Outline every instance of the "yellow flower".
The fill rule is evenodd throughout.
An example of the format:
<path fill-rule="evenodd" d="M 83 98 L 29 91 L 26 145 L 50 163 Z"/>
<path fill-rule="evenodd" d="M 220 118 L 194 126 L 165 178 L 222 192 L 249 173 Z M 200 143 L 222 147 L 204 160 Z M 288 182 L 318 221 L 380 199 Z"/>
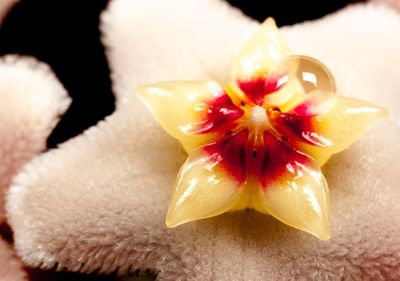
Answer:
<path fill-rule="evenodd" d="M 172 227 L 191 221 L 212 217 L 228 211 L 253 208 L 262 213 L 269 214 L 289 225 L 312 234 L 323 240 L 330 239 L 329 220 L 329 192 L 326 181 L 320 169 L 332 154 L 340 152 L 352 144 L 369 128 L 387 114 L 385 110 L 359 100 L 336 95 L 336 86 L 332 75 L 323 64 L 310 57 L 291 55 L 273 20 L 268 19 L 246 44 L 234 62 L 232 69 L 232 82 L 224 88 L 214 81 L 165 82 L 152 85 L 138 86 L 136 90 L 164 129 L 180 141 L 189 155 L 178 175 L 166 220 L 167 226 Z"/>

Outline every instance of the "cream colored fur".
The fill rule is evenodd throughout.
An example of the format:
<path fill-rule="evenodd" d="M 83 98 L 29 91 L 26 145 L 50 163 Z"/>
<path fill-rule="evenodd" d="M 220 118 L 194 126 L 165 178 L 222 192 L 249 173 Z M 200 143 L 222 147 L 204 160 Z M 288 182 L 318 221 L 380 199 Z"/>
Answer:
<path fill-rule="evenodd" d="M 400 280 L 400 194 L 399 190 L 400 172 L 400 15 L 388 8 L 372 4 L 352 6 L 319 20 L 284 28 L 284 35 L 294 53 L 311 55 L 325 62 L 335 75 L 340 94 L 357 97 L 388 108 L 391 115 L 349 149 L 331 159 L 324 168 L 332 196 L 332 239 L 324 243 L 309 235 L 286 226 L 272 218 L 252 211 L 236 212 L 170 229 L 163 226 L 172 186 L 179 167 L 186 157 L 178 142 L 163 132 L 132 91 L 136 84 L 173 79 L 211 79 L 226 83 L 233 57 L 258 25 L 224 3 L 216 0 L 176 0 L 164 1 L 114 0 L 103 16 L 102 28 L 118 102 L 117 111 L 104 121 L 79 136 L 33 160 L 17 177 L 8 195 L 7 207 L 9 222 L 14 230 L 17 252 L 27 264 L 44 268 L 55 267 L 74 271 L 124 274 L 138 270 L 150 269 L 158 273 L 159 280 Z"/>
<path fill-rule="evenodd" d="M 5 223 L 4 208 L 4 195 L 11 182 L 12 178 L 22 165 L 46 148 L 46 140 L 61 115 L 66 109 L 70 102 L 66 92 L 48 66 L 38 62 L 34 58 L 11 56 L 0 58 L 0 224 Z M 25 280 L 26 276 L 22 269 L 22 264 L 16 257 L 12 246 L 5 242 L 0 235 L 0 281 L 16 281 Z"/>

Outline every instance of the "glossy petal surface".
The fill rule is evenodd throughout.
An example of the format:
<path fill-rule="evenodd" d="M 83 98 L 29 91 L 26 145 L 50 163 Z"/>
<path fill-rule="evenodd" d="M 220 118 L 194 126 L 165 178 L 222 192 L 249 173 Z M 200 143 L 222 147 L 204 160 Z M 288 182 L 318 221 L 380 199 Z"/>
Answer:
<path fill-rule="evenodd" d="M 264 96 L 272 92 L 271 88 L 271 84 L 268 80 L 268 76 L 271 70 L 278 65 L 282 60 L 288 56 L 289 52 L 285 42 L 281 36 L 277 27 L 273 19 L 269 17 L 261 26 L 250 39 L 243 48 L 234 62 L 232 69 L 232 77 L 236 84 L 242 91 L 242 97 L 254 103 L 259 105 L 263 103 Z"/>
<path fill-rule="evenodd" d="M 319 169 L 332 154 L 343 150 L 358 138 L 383 113 L 360 101 L 337 97 L 335 80 L 328 68 L 316 59 L 306 56 L 290 56 L 273 20 L 269 18 L 254 35 L 240 53 L 232 69 L 233 80 L 224 90 L 214 82 L 168 82 L 136 88 L 139 93 L 160 123 L 171 135 L 180 140 L 190 156 L 179 173 L 166 221 L 167 226 L 172 227 L 191 221 L 215 216 L 227 211 L 248 208 L 253 208 L 263 213 L 270 214 L 286 224 L 310 233 L 325 241 L 330 238 L 329 219 L 329 195 L 326 182 Z"/>
<path fill-rule="evenodd" d="M 141 97 L 152 112 L 157 120 L 166 131 L 176 138 L 181 141 L 187 151 L 189 152 L 196 147 L 209 141 L 215 138 L 220 134 L 230 130 L 235 125 L 235 121 L 243 115 L 243 111 L 232 102 L 230 98 L 217 83 L 208 81 L 206 82 L 167 82 L 144 86 L 140 86 L 136 90 Z"/>
<path fill-rule="evenodd" d="M 283 280 L 372 280 L 377 281 L 400 280 L 400 215 L 400 195 L 398 191 L 398 173 L 400 169 L 399 130 L 400 113 L 398 103 L 400 84 L 400 57 L 398 53 L 400 46 L 400 18 L 396 13 L 370 3 L 353 5 L 327 18 L 286 28 L 284 34 L 295 52 L 316 56 L 330 65 L 343 94 L 374 102 L 390 108 L 390 118 L 382 122 L 352 148 L 333 158 L 324 170 L 332 195 L 332 239 L 322 243 L 311 235 L 292 229 L 272 218 L 252 211 L 236 212 L 170 229 L 164 227 L 165 214 L 174 180 L 184 159 L 178 144 L 167 137 L 161 128 L 153 125 L 153 118 L 132 93 L 132 85 L 160 81 L 180 79 L 209 79 L 221 81 L 228 72 L 232 54 L 244 41 L 244 33 L 251 34 L 254 25 L 249 26 L 247 18 L 228 9 L 225 1 L 141 1 L 120 0 L 111 2 L 112 13 L 107 15 L 107 35 L 114 88 L 120 98 L 118 112 L 84 134 L 55 150 L 47 152 L 41 158 L 28 166 L 14 184 L 9 201 L 9 211 L 19 254 L 29 266 L 57 267 L 75 271 L 128 274 L 133 271 L 150 269 L 158 273 L 158 279 L 167 281 L 184 280 L 248 281 Z M 223 61 L 216 70 L 213 63 Z M 235 17 L 241 20 L 241 24 L 235 24 Z M 177 11 L 175 4 L 184 6 Z M 196 29 L 193 24 L 203 27 Z"/>
<path fill-rule="evenodd" d="M 179 173 L 175 190 L 167 217 L 167 226 L 173 227 L 186 222 L 215 216 L 228 211 L 252 207 L 263 213 L 270 214 L 287 224 L 310 233 L 325 241 L 330 238 L 328 211 L 329 213 L 329 194 L 326 182 L 315 160 L 291 147 L 284 141 L 278 140 L 270 131 L 265 131 L 261 141 L 263 147 L 255 145 L 251 136 L 247 130 L 243 130 L 234 136 L 229 136 L 193 151 Z"/>
<path fill-rule="evenodd" d="M 167 226 L 173 227 L 187 222 L 215 216 L 230 210 L 238 203 L 244 190 L 241 186 L 244 182 L 246 178 L 243 144 L 247 143 L 247 133 L 243 132 L 236 137 L 227 139 L 227 141 L 214 143 L 197 149 L 192 152 L 178 174 L 178 178 L 173 196 L 172 197 L 166 221 Z"/>
<path fill-rule="evenodd" d="M 271 118 L 274 125 L 281 134 L 286 136 L 291 144 L 316 159 L 322 165 L 329 159 L 330 155 L 341 151 L 345 149 L 355 142 L 363 133 L 374 125 L 387 114 L 386 110 L 357 99 L 346 97 L 338 97 L 330 111 L 324 115 L 318 116 L 300 116 L 289 113 L 275 113 Z"/>
<path fill-rule="evenodd" d="M 310 233 L 323 240 L 327 240 L 330 236 L 329 223 L 329 193 L 326 182 L 317 163 L 311 158 L 288 146 L 285 142 L 279 141 L 273 136 L 267 132 L 264 134 L 265 152 L 261 168 L 261 176 L 260 180 L 261 186 L 260 193 L 258 198 L 260 201 L 257 205 L 264 209 L 263 211 L 272 215 L 281 221 L 291 226 Z"/>

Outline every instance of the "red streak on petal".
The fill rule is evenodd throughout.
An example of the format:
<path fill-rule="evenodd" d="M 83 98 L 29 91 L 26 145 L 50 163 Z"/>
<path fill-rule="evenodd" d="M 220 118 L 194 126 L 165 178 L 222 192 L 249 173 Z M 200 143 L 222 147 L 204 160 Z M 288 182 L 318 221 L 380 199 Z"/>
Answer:
<path fill-rule="evenodd" d="M 250 100 L 254 103 L 258 105 L 262 105 L 264 98 L 265 95 L 266 81 L 264 78 L 248 81 L 239 81 L 238 84 L 239 87 Z"/>
<path fill-rule="evenodd" d="M 265 96 L 273 93 L 279 90 L 284 84 L 280 84 L 279 81 L 280 77 L 270 77 L 268 80 L 264 78 L 259 78 L 247 81 L 237 81 L 239 87 L 247 97 L 250 100 L 257 105 L 262 105 L 264 101 Z"/>
<path fill-rule="evenodd" d="M 332 145 L 331 141 L 318 133 L 318 116 L 299 116 L 291 114 L 285 113 L 277 114 L 272 118 L 275 129 L 281 134 L 285 136 L 290 139 L 294 139 L 297 141 L 301 141 L 315 146 L 324 147 Z"/>
<path fill-rule="evenodd" d="M 290 175 L 289 179 L 295 177 L 297 173 L 314 164 L 313 160 L 290 146 L 284 141 L 278 140 L 270 131 L 265 131 L 263 135 L 264 145 L 256 147 L 249 142 L 249 131 L 245 129 L 235 135 L 227 137 L 204 147 L 204 151 L 209 155 L 211 162 L 215 163 L 221 166 L 227 174 L 241 184 L 243 184 L 249 176 L 259 179 L 262 187 L 266 188 L 273 182 L 281 178 Z"/>
<path fill-rule="evenodd" d="M 259 179 L 261 186 L 266 188 L 278 180 L 291 180 L 302 172 L 306 172 L 307 167 L 314 167 L 315 163 L 313 159 L 295 149 L 284 139 L 289 138 L 296 147 L 298 142 L 305 142 L 313 145 L 322 146 L 327 146 L 326 140 L 315 132 L 315 124 L 318 125 L 318 116 L 300 116 L 288 113 L 281 113 L 280 111 L 272 110 L 268 112 L 269 118 L 274 128 L 281 136 L 266 129 L 260 136 L 255 136 L 248 129 L 244 129 L 233 135 L 225 135 L 219 140 L 213 143 L 206 145 L 203 149 L 209 156 L 211 161 L 223 168 L 226 173 L 242 185 L 249 177 Z M 232 103 L 231 99 L 225 94 L 216 99 L 209 107 L 209 111 L 201 132 L 221 132 L 235 125 L 234 121 L 243 115 L 243 111 Z M 261 142 L 255 141 L 261 137 Z"/>
<path fill-rule="evenodd" d="M 310 99 L 304 101 L 297 105 L 288 112 L 288 113 L 293 114 L 300 116 L 306 117 L 317 116 L 322 114 L 327 111 L 330 107 L 330 105 L 329 100 L 320 101 L 318 100 L 310 100 Z"/>
<path fill-rule="evenodd" d="M 248 149 L 248 137 L 249 133 L 247 129 L 244 129 L 236 135 L 225 138 L 214 143 L 208 145 L 204 147 L 205 152 L 210 156 L 210 160 L 217 163 L 220 163 L 227 173 L 235 179 L 240 183 L 244 182 L 246 178 L 247 162 L 246 156 Z"/>
<path fill-rule="evenodd" d="M 291 108 L 291 112 L 292 112 L 300 116 L 309 116 L 313 115 L 311 110 L 310 109 L 311 105 L 310 102 L 303 102 L 296 106 L 292 109 Z"/>
<path fill-rule="evenodd" d="M 242 109 L 234 104 L 229 96 L 225 92 L 223 94 L 217 97 L 208 105 L 207 114 L 202 122 L 198 123 L 198 129 L 194 132 L 198 134 L 212 133 L 214 132 L 223 133 L 234 127 L 236 120 L 243 116 L 244 112 Z"/>
<path fill-rule="evenodd" d="M 312 158 L 309 157 L 301 153 L 284 142 L 279 140 L 269 132 L 265 130 L 264 135 L 264 152 L 259 175 L 260 182 L 263 188 L 267 188 L 271 183 L 280 179 L 285 180 L 283 177 L 289 177 L 286 180 L 294 178 L 297 174 L 311 165 L 314 165 Z"/>
<path fill-rule="evenodd" d="M 285 85 L 286 85 L 287 81 L 287 80 L 282 79 L 287 75 L 283 75 L 281 76 L 277 76 L 269 77 L 268 82 L 266 85 L 265 90 L 265 95 L 271 94 L 279 90 Z"/>

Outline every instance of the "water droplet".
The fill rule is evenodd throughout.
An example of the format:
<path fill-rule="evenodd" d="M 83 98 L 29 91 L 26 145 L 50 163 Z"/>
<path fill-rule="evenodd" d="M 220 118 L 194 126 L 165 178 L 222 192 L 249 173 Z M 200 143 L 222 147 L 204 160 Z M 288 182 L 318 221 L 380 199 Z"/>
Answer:
<path fill-rule="evenodd" d="M 270 85 L 274 85 L 275 89 L 275 93 L 271 94 L 271 98 L 268 102 L 272 103 L 277 100 L 283 105 L 285 111 L 292 111 L 292 113 L 299 115 L 310 115 L 321 114 L 329 110 L 336 96 L 336 85 L 333 76 L 327 67 L 317 60 L 313 58 L 305 56 L 291 56 L 278 67 L 271 72 L 268 79 Z"/>

